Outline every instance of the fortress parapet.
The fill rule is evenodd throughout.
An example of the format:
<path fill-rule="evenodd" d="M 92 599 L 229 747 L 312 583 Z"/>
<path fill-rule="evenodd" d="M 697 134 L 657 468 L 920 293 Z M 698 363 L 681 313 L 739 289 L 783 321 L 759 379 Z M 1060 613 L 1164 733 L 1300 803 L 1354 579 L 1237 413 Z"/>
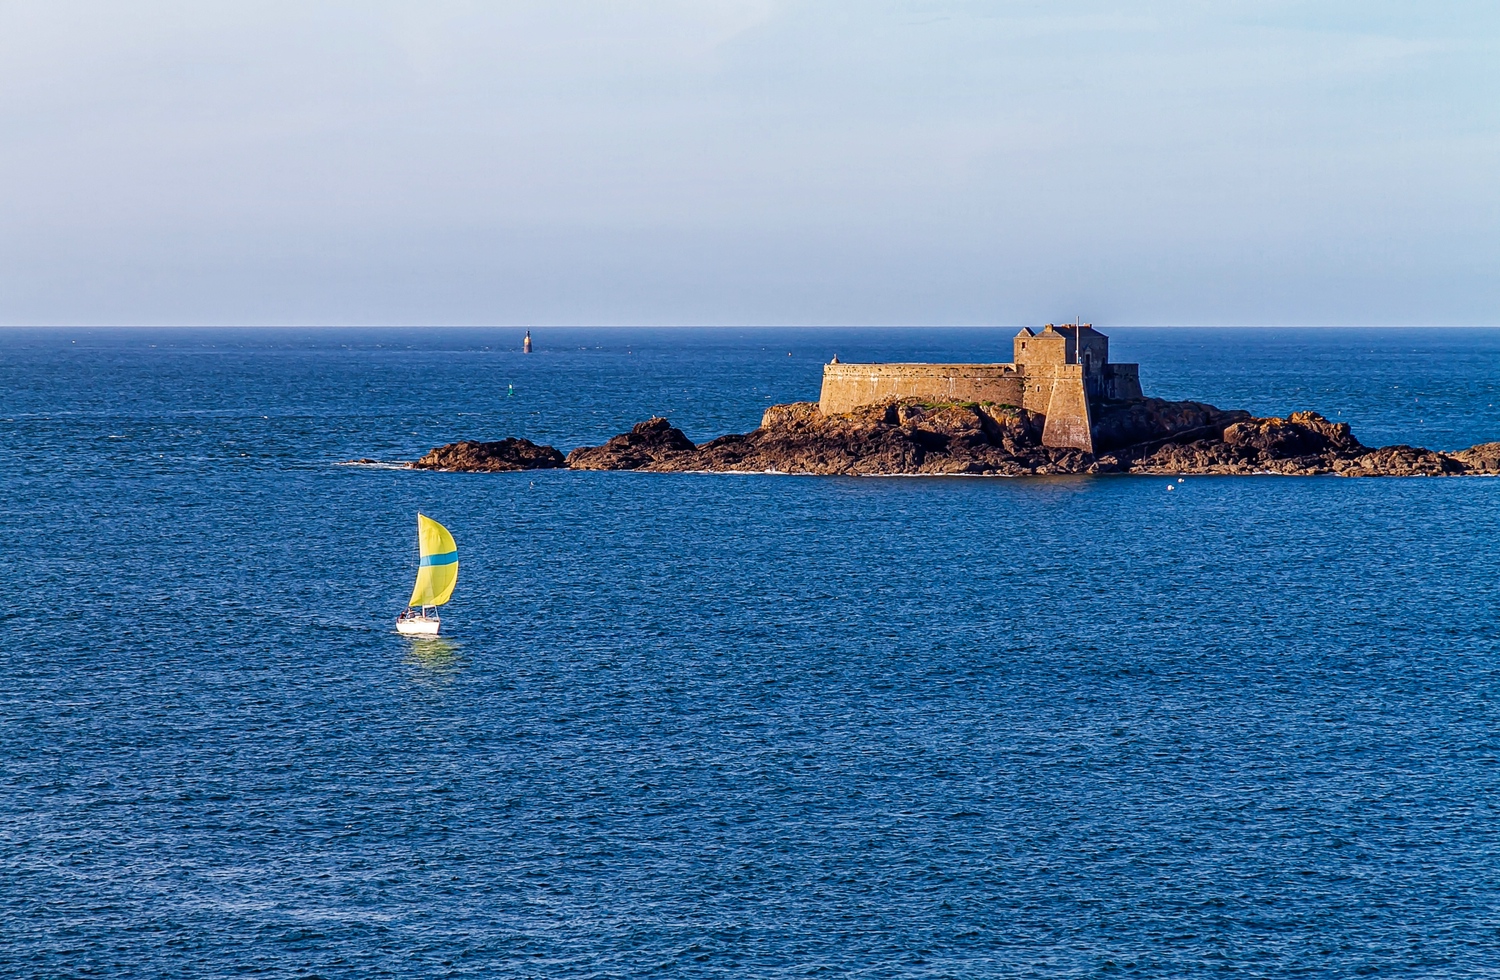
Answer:
<path fill-rule="evenodd" d="M 977 364 L 860 364 L 832 363 L 825 365 L 819 406 L 824 415 L 845 413 L 857 407 L 902 398 L 917 398 L 937 402 L 985 402 L 1022 408 L 1044 415 L 1043 445 L 1094 451 L 1091 404 L 1107 400 L 1126 400 L 1142 397 L 1137 364 L 1109 364 L 1107 337 L 1088 324 L 1047 325 L 1038 333 L 1024 327 L 1013 340 L 1013 363 Z"/>

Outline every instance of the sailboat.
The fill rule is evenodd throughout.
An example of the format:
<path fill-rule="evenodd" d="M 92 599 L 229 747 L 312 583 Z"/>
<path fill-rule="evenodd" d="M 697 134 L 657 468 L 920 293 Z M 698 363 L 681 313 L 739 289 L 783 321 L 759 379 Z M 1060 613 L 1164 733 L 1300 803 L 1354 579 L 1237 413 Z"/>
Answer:
<path fill-rule="evenodd" d="M 415 586 L 406 610 L 397 618 L 396 632 L 407 635 L 437 636 L 440 623 L 436 607 L 449 602 L 457 579 L 458 563 L 456 544 L 450 532 L 442 524 L 418 513 L 419 566 Z"/>

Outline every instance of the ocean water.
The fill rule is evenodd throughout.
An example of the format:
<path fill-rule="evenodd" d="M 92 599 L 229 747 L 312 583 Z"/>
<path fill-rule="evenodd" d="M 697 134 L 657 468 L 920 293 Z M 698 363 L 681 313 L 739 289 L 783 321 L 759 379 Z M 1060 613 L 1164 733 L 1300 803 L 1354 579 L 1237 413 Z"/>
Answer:
<path fill-rule="evenodd" d="M 518 330 L 0 331 L 0 511 L 7 604 L 0 625 L 0 976 L 693 977 L 1496 976 L 1500 964 L 1500 479 L 1189 478 L 1169 494 L 1162 478 L 872 479 L 613 473 L 439 474 L 336 465 L 351 458 L 410 459 L 442 441 L 522 435 L 569 450 L 664 413 L 697 440 L 754 427 L 765 404 L 815 397 L 825 359 L 1008 359 L 1009 330 L 543 330 L 526 358 Z M 1500 437 L 1500 330 L 1110 331 L 1115 360 L 1139 360 L 1147 392 L 1276 414 L 1309 407 L 1351 423 L 1363 441 L 1452 449 Z M 439 641 L 409 641 L 391 631 L 411 584 L 418 509 L 451 527 L 462 551 L 460 583 Z"/>

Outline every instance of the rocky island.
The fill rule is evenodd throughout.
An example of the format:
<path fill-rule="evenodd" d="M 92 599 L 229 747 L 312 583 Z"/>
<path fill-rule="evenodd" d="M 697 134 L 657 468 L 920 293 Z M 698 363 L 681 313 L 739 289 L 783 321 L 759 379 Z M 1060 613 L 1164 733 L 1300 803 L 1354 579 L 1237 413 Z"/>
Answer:
<path fill-rule="evenodd" d="M 825 365 L 821 401 L 771 406 L 754 431 L 695 444 L 665 418 L 652 418 L 596 447 L 581 447 L 568 454 L 521 439 L 454 443 L 434 449 L 409 467 L 444 471 L 489 472 L 562 467 L 579 470 L 758 472 L 829 475 L 965 474 L 1000 476 L 1127 473 L 1161 475 L 1254 474 L 1373 476 L 1500 474 L 1500 441 L 1449 454 L 1405 445 L 1371 448 L 1361 444 L 1347 425 L 1308 411 L 1282 418 L 1263 418 L 1202 403 L 1143 397 L 1136 364 L 1109 364 L 1107 338 L 1087 324 L 1023 330 L 1015 339 L 1015 361 L 1009 364 Z"/>

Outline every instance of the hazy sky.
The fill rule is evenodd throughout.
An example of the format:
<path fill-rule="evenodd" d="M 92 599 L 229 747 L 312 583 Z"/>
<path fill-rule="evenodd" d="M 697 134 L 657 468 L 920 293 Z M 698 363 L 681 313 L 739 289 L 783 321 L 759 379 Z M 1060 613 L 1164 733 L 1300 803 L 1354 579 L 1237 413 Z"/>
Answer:
<path fill-rule="evenodd" d="M 0 0 L 0 322 L 15 324 L 679 324 L 1021 324 L 1083 316 L 1101 324 L 1500 324 L 1500 3 L 1427 0 L 1104 2 L 698 0 L 618 2 Z"/>

